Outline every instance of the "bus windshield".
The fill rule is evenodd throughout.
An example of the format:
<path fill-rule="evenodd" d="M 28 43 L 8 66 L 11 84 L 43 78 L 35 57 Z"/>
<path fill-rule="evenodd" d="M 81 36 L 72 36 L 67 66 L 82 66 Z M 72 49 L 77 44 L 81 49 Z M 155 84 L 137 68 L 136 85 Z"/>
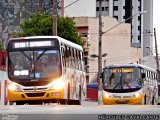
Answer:
<path fill-rule="evenodd" d="M 140 89 L 141 84 L 141 80 L 140 69 L 138 68 L 115 68 L 111 69 L 106 69 L 104 70 L 103 85 L 104 90 L 112 92 L 114 91 L 117 92 L 124 91 L 122 92 L 127 91 L 125 92 L 129 91 L 133 91 L 139 89 Z"/>
<path fill-rule="evenodd" d="M 61 72 L 60 52 L 59 50 L 46 50 L 47 49 L 43 50 L 27 51 L 23 51 L 21 50 L 17 51 L 9 52 L 8 63 L 8 68 L 9 72 L 8 72 L 10 80 L 11 79 L 22 80 L 29 79 L 27 80 L 35 79 L 48 78 L 52 77 L 56 77 L 60 76 Z"/>

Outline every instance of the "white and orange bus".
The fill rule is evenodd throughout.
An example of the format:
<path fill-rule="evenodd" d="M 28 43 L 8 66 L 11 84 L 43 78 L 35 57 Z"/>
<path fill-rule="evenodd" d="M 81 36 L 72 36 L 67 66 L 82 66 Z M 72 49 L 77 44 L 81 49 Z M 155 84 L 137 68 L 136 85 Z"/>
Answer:
<path fill-rule="evenodd" d="M 157 71 L 154 69 L 143 65 L 137 64 L 124 64 L 122 65 L 114 65 L 106 66 L 103 70 L 102 78 L 103 86 L 103 91 L 102 100 L 104 105 L 121 104 L 149 104 L 153 105 L 158 103 L 158 92 L 157 75 Z"/>
<path fill-rule="evenodd" d="M 57 36 L 34 36 L 32 37 L 11 38 L 7 44 L 7 68 L 9 81 L 8 92 L 8 98 L 10 103 L 23 104 L 35 104 L 44 103 L 57 102 L 61 104 L 81 104 L 81 100 L 84 100 L 86 95 L 86 82 L 84 69 L 83 58 L 83 50 L 81 46 L 76 44 Z"/>

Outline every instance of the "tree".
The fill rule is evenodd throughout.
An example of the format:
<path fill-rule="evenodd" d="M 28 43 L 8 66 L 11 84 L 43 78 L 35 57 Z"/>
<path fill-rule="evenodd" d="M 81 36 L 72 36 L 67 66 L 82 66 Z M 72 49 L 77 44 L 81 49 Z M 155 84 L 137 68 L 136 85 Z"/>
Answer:
<path fill-rule="evenodd" d="M 5 49 L 2 43 L 0 43 L 0 51 L 4 51 Z"/>
<path fill-rule="evenodd" d="M 53 35 L 52 28 L 53 21 L 52 20 L 52 16 L 45 14 L 34 14 L 36 15 L 32 15 L 29 19 L 25 20 L 21 25 L 20 23 L 20 27 L 22 30 L 22 32 L 17 32 L 13 34 L 15 38 L 16 37 L 20 37 L 33 36 L 42 36 Z M 68 40 L 70 40 L 75 43 L 82 45 L 84 45 L 84 44 L 81 40 L 81 36 L 77 33 L 75 23 L 72 18 L 66 17 L 61 17 L 59 16 L 57 20 L 57 30 L 58 36 L 59 36 Z"/>

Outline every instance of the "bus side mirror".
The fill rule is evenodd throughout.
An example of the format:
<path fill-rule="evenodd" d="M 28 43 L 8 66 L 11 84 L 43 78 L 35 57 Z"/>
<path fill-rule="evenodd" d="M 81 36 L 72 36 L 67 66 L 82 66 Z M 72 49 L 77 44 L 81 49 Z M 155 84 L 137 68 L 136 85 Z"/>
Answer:
<path fill-rule="evenodd" d="M 6 62 L 6 61 L 5 57 L 2 57 L 1 64 L 3 66 L 5 66 Z"/>
<path fill-rule="evenodd" d="M 144 78 L 146 77 L 146 74 L 144 73 L 141 74 L 143 79 Z"/>
<path fill-rule="evenodd" d="M 7 65 L 6 64 L 6 58 L 4 54 L 2 53 L 1 59 L 1 63 L 0 64 L 3 66 Z"/>
<path fill-rule="evenodd" d="M 103 72 L 101 72 L 100 77 L 101 78 L 103 78 Z"/>
<path fill-rule="evenodd" d="M 103 78 L 104 74 L 103 71 L 100 75 L 100 78 L 102 78 L 102 83 L 104 83 L 104 76 Z"/>

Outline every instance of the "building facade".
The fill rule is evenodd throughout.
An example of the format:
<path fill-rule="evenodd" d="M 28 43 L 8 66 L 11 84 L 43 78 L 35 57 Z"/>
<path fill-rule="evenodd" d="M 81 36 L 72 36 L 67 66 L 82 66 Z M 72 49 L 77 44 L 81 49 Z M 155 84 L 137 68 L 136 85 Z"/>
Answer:
<path fill-rule="evenodd" d="M 102 0 L 102 16 L 108 16 L 116 18 L 119 22 L 123 22 L 124 21 L 131 24 L 131 30 L 130 46 L 133 47 L 138 48 L 142 48 L 143 54 L 143 56 L 147 56 L 150 52 L 145 48 L 149 46 L 152 50 L 153 46 L 152 34 L 153 28 L 153 0 Z M 99 16 L 99 1 L 101 0 L 92 0 L 92 3 L 88 3 L 87 1 L 81 0 L 82 1 L 78 1 L 77 4 L 73 4 L 72 7 L 69 7 L 66 12 L 66 14 L 64 10 L 64 15 L 66 15 L 72 17 L 82 16 L 97 17 Z M 65 0 L 65 1 L 64 5 L 69 4 L 71 0 Z M 147 13 L 143 14 L 139 14 L 140 12 L 144 12 L 142 11 L 147 11 Z M 82 10 L 88 11 L 82 13 L 78 11 L 84 11 Z M 135 16 L 128 20 L 125 20 L 130 17 L 133 16 Z M 87 8 L 83 6 L 88 6 L 88 10 Z M 93 13 L 94 10 L 95 13 Z M 96 5 L 95 3 L 96 1 Z"/>
<path fill-rule="evenodd" d="M 19 24 L 23 22 L 25 19 L 29 18 L 30 15 L 40 12 L 49 13 L 47 14 L 52 14 L 53 10 L 53 0 L 0 0 L 0 35 L 0 42 L 5 43 L 5 41 L 12 37 L 13 32 L 17 32 L 22 30 L 19 28 Z M 58 15 L 63 15 L 64 4 L 64 0 L 57 0 L 57 11 Z"/>
<path fill-rule="evenodd" d="M 103 57 L 102 58 L 102 67 L 107 66 L 105 65 L 116 64 L 134 63 L 138 63 L 140 62 L 140 58 L 142 58 L 142 49 L 140 48 L 130 47 L 130 39 L 131 35 L 127 33 L 131 33 L 130 24 L 126 23 L 123 23 L 106 33 L 102 35 L 102 54 L 107 54 L 107 56 Z M 77 26 L 79 33 L 81 33 L 81 34 L 86 36 L 82 37 L 87 41 L 85 46 L 83 47 L 89 47 L 89 49 L 86 49 L 85 52 L 85 63 L 86 67 L 87 75 L 88 82 L 95 82 L 97 78 L 98 66 L 98 58 L 93 58 L 90 56 L 94 54 L 98 55 L 98 33 L 99 27 L 98 29 L 99 22 L 98 18 L 94 17 L 75 17 L 76 26 Z M 104 31 L 120 23 L 117 20 L 117 19 L 107 16 L 102 18 L 103 22 L 103 31 Z"/>

